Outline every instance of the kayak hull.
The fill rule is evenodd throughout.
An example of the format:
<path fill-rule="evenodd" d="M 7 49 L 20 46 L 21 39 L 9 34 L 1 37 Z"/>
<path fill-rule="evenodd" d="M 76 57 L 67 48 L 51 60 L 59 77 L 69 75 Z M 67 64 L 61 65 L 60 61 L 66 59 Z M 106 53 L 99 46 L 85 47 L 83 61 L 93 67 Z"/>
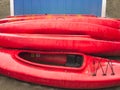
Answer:
<path fill-rule="evenodd" d="M 18 57 L 18 53 L 23 52 L 37 52 L 35 51 L 16 50 L 6 49 L 0 49 L 0 57 L 2 57 L 2 60 L 0 60 L 0 73 L 23 81 L 39 84 L 44 85 L 57 87 L 61 88 L 80 89 L 85 89 L 90 88 L 88 89 L 98 88 L 102 88 L 115 86 L 119 86 L 120 84 L 120 79 L 119 66 L 120 68 L 119 62 L 113 61 L 112 59 L 112 63 L 114 70 L 114 75 L 111 74 L 111 70 L 108 69 L 107 74 L 106 76 L 103 75 L 100 67 L 96 70 L 98 70 L 96 77 L 92 75 L 93 71 L 93 61 L 96 61 L 96 63 L 101 60 L 101 64 L 103 67 L 103 69 L 105 69 L 107 65 L 108 59 L 106 59 L 95 57 L 89 56 L 82 54 L 78 53 L 62 52 L 47 52 L 39 51 L 36 53 L 43 53 L 66 54 L 72 54 L 83 55 L 84 57 L 84 61 L 82 67 L 75 68 L 71 67 L 55 66 L 40 64 L 30 63 Z"/>
<path fill-rule="evenodd" d="M 83 22 L 95 24 L 106 26 L 118 29 L 120 28 L 120 22 L 118 20 L 107 18 L 103 18 L 97 17 L 99 18 L 93 17 L 89 17 L 81 16 L 75 15 L 77 16 L 71 15 L 72 16 L 68 15 L 54 15 L 56 16 L 48 15 L 32 15 L 30 16 L 15 16 L 8 18 L 0 19 L 0 23 L 3 24 L 1 23 L 13 22 L 18 21 L 31 20 L 35 20 L 39 19 L 39 21 L 47 21 L 51 20 L 51 22 L 55 22 L 60 20 L 68 22 Z"/>
<path fill-rule="evenodd" d="M 88 23 L 82 22 L 63 22 L 63 20 L 59 20 L 56 22 L 51 22 L 50 20 L 46 22 L 40 22 L 40 20 L 30 20 L 28 21 L 23 21 L 8 23 L 0 24 L 0 32 L 3 33 L 20 33 L 37 34 L 62 34 L 79 35 L 89 35 L 94 38 L 98 39 L 107 40 L 120 41 L 120 31 L 117 29 L 104 26 Z M 34 23 L 35 22 L 37 23 Z"/>
<path fill-rule="evenodd" d="M 78 36 L 56 35 L 49 35 L 43 34 L 45 35 L 39 34 L 32 34 L 32 36 L 29 34 L 5 34 L 1 33 L 0 36 L 0 45 L 1 47 L 10 48 L 24 49 L 31 50 L 39 50 L 56 51 L 64 51 L 81 52 L 87 54 L 95 55 L 99 55 L 116 56 L 120 56 L 120 42 L 114 42 L 110 41 L 98 40 L 85 36 Z"/>

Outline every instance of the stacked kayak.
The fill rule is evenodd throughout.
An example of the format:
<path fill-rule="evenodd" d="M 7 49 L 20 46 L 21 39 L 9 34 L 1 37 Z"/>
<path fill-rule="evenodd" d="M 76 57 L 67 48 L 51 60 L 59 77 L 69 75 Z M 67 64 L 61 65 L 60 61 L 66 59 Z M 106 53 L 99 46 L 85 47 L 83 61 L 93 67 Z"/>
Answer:
<path fill-rule="evenodd" d="M 0 49 L 0 57 L 2 57 L 2 59 L 0 61 L 0 73 L 17 79 L 25 81 L 34 83 L 39 84 L 57 87 L 64 88 L 78 89 L 82 88 L 83 89 L 102 88 L 106 87 L 119 86 L 120 84 L 120 62 L 114 61 L 115 60 L 110 60 L 103 58 L 96 57 L 82 54 L 81 53 L 65 52 L 56 52 L 38 51 L 22 50 L 2 49 Z"/>
<path fill-rule="evenodd" d="M 24 81 L 38 84 L 51 86 L 63 88 L 78 89 L 93 89 L 111 87 L 116 86 L 120 86 L 120 61 L 112 59 L 108 59 L 107 56 L 115 57 L 120 55 L 120 21 L 116 19 L 104 18 L 82 15 L 81 16 L 73 15 L 27 15 L 25 16 L 14 16 L 3 19 L 0 20 L 0 59 L 1 57 L 0 64 L 0 73 L 4 75 L 18 79 Z"/>
<path fill-rule="evenodd" d="M 6 18 L 0 20 L 0 23 L 12 22 L 17 21 L 29 20 L 38 19 L 54 19 L 52 18 L 56 19 L 63 18 L 61 19 L 68 18 L 72 18 L 70 17 L 74 18 L 87 17 L 85 16 L 90 17 L 96 17 L 93 15 L 73 15 L 75 14 L 67 15 L 58 15 L 60 14 L 56 15 L 58 14 L 54 15 L 44 15 L 40 14 L 42 15 L 30 15 L 16 16 L 10 16 Z"/>
<path fill-rule="evenodd" d="M 88 23 L 84 22 L 69 22 L 61 20 L 54 20 L 56 21 L 52 20 L 46 20 L 42 21 L 41 19 L 36 19 L 38 20 L 32 20 L 20 21 L 8 23 L 0 24 L 0 32 L 3 33 L 21 33 L 38 34 L 63 34 L 80 35 L 89 35 L 93 38 L 105 40 L 120 41 L 120 30 L 115 28 L 110 27 L 101 25 Z"/>
<path fill-rule="evenodd" d="M 114 42 L 101 40 L 97 40 L 86 36 L 74 36 L 58 35 L 47 35 L 35 34 L 29 35 L 31 34 L 5 34 L 1 33 L 0 36 L 0 42 L 1 40 L 0 46 L 4 47 L 5 48 L 23 49 L 30 50 L 39 50 L 56 51 L 64 51 L 81 52 L 86 54 L 97 55 L 118 56 L 120 56 L 120 42 Z"/>
<path fill-rule="evenodd" d="M 120 22 L 114 19 L 101 18 L 91 17 L 87 17 L 87 18 L 84 16 L 72 16 L 74 15 L 70 16 L 58 15 L 53 16 L 55 15 L 47 15 L 41 16 L 43 15 L 36 15 L 38 16 L 34 15 L 30 15 L 32 16 L 16 16 L 3 19 L 0 20 L 0 23 L 12 22 L 19 21 L 33 20 L 40 19 L 39 21 L 50 21 L 54 22 L 58 21 L 62 20 L 60 21 L 73 22 L 85 22 L 95 24 L 106 26 L 113 27 L 114 28 L 118 28 L 116 29 L 120 28 Z"/>

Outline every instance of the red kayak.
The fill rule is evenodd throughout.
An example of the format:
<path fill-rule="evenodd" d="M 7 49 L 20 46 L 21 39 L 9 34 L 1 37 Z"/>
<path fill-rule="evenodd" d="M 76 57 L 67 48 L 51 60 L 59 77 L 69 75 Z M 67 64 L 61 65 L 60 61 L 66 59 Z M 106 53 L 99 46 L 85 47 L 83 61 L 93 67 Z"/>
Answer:
<path fill-rule="evenodd" d="M 24 49 L 39 50 L 56 51 L 65 51 L 76 52 L 80 52 L 93 55 L 103 55 L 116 56 L 120 56 L 120 42 L 116 42 L 100 40 L 93 39 L 85 36 L 75 36 L 57 35 L 59 36 L 55 35 L 48 35 L 32 34 L 7 34 L 1 33 L 0 36 L 0 43 L 1 41 L 0 45 L 1 47 L 10 48 Z"/>
<path fill-rule="evenodd" d="M 57 15 L 45 15 L 41 14 L 39 15 L 22 15 L 14 16 L 10 16 L 6 18 L 2 19 L 0 19 L 0 23 L 12 22 L 17 21 L 29 20 L 40 19 L 52 19 L 65 18 L 69 18 L 67 19 L 75 17 L 77 18 L 84 17 L 83 15 L 62 15 L 64 14 L 60 15 L 59 14 Z"/>
<path fill-rule="evenodd" d="M 56 87 L 62 88 L 77 89 L 90 89 L 103 88 L 116 86 L 120 86 L 120 62 L 113 60 L 91 56 L 85 55 L 80 53 L 62 52 L 52 52 L 36 51 L 18 50 L 4 49 L 0 49 L 0 59 L 1 57 L 0 64 L 0 73 L 7 76 L 18 79 L 23 81 L 30 82 L 38 84 Z"/>
<path fill-rule="evenodd" d="M 100 25 L 107 26 L 114 28 L 120 28 L 120 22 L 118 20 L 107 18 L 102 18 L 90 17 L 86 17 L 80 16 L 82 17 L 74 16 L 61 16 L 63 15 L 59 16 L 61 15 L 56 16 L 52 16 L 46 15 L 48 16 L 43 16 L 39 15 L 41 16 L 23 16 L 19 17 L 21 16 L 18 16 L 14 17 L 16 16 L 9 18 L 2 19 L 1 18 L 0 23 L 12 22 L 17 21 L 30 20 L 41 19 L 39 20 L 41 23 L 42 19 L 44 21 L 49 21 L 49 20 L 53 22 L 55 22 L 61 20 L 68 22 L 84 22 L 96 24 Z"/>
<path fill-rule="evenodd" d="M 15 22 L 0 24 L 0 32 L 3 33 L 23 33 L 40 34 L 64 34 L 79 35 L 83 34 L 84 35 L 89 35 L 93 38 L 107 40 L 120 41 L 120 30 L 104 26 L 100 25 L 93 24 L 80 22 L 64 22 L 62 19 L 60 22 L 60 20 L 56 22 L 46 21 L 48 22 L 40 22 L 40 20 L 36 19 L 38 20 L 34 20 L 24 21 Z"/>

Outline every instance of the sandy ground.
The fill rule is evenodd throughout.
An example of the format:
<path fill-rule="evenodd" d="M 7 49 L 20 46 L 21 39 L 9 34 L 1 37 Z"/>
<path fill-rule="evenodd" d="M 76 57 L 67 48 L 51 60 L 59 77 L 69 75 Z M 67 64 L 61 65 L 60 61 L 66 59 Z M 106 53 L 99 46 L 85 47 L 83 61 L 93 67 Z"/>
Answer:
<path fill-rule="evenodd" d="M 24 82 L 14 79 L 1 75 L 0 76 L 0 90 L 67 90 L 65 89 L 61 89 L 49 87 L 38 85 L 28 83 Z M 107 5 L 107 16 L 109 17 L 120 18 L 120 9 L 119 11 L 120 7 L 120 0 L 108 0 Z M 2 18 L 8 16 L 9 16 L 9 0 L 0 0 L 0 18 Z M 112 87 L 114 88 L 99 89 L 96 90 L 120 90 L 120 87 Z"/>
<path fill-rule="evenodd" d="M 120 0 L 107 0 L 107 8 L 106 13 L 107 11 L 106 16 L 116 18 L 120 18 Z"/>
<path fill-rule="evenodd" d="M 10 5 L 9 7 L 10 3 L 9 5 L 9 0 L 0 0 L 0 18 L 5 18 L 3 17 L 9 16 L 10 12 Z"/>

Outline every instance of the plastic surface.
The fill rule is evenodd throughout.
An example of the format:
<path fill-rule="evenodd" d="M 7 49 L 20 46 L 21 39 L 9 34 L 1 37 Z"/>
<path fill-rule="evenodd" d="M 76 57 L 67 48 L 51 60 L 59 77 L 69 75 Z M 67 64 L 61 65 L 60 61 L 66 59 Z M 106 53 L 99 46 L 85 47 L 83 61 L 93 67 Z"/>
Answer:
<path fill-rule="evenodd" d="M 0 33 L 0 45 L 1 47 L 10 48 L 27 49 L 27 50 L 31 49 L 32 50 L 38 50 L 61 51 L 65 51 L 80 52 L 88 54 L 97 55 L 101 55 L 116 56 L 120 56 L 120 42 L 116 42 L 100 40 L 94 39 L 87 36 L 77 36 L 57 35 L 35 34 L 8 34 Z"/>
<path fill-rule="evenodd" d="M 99 18 L 95 17 L 83 16 L 73 15 L 69 16 L 71 15 L 30 15 L 32 16 L 29 15 L 27 16 L 16 16 L 8 18 L 2 19 L 1 18 L 0 23 L 13 22 L 17 21 L 30 20 L 39 19 L 40 23 L 44 18 L 44 21 L 50 21 L 47 19 L 51 19 L 52 22 L 54 22 L 58 21 L 62 19 L 63 21 L 74 22 L 84 22 L 96 24 L 100 25 L 107 26 L 115 28 L 120 28 L 120 22 L 118 20 L 107 18 L 103 18 L 97 17 Z"/>
<path fill-rule="evenodd" d="M 36 15 L 32 14 L 34 15 L 22 15 L 18 16 L 20 15 L 16 16 L 10 16 L 6 18 L 2 19 L 0 19 L 0 23 L 12 22 L 17 21 L 29 20 L 38 19 L 53 19 L 62 18 L 66 19 L 75 18 L 77 19 L 83 17 L 96 17 L 93 15 L 78 15 L 80 14 L 76 15 L 78 14 L 73 15 L 75 14 L 71 15 L 67 14 L 69 15 L 60 14 L 62 15 L 57 14 L 59 15 L 55 14 L 56 15 L 48 15 L 40 14 Z"/>
<path fill-rule="evenodd" d="M 108 27 L 100 25 L 93 24 L 81 22 L 68 22 L 60 21 L 60 20 L 56 22 L 46 21 L 48 22 L 41 22 L 38 20 L 32 20 L 28 21 L 23 21 L 8 23 L 0 24 L 0 32 L 5 33 L 23 33 L 40 34 L 66 34 L 79 35 L 83 34 L 85 35 L 89 35 L 94 38 L 106 40 L 120 41 L 120 30 L 113 28 Z"/>
<path fill-rule="evenodd" d="M 44 85 L 50 86 L 63 88 L 80 89 L 84 89 L 103 88 L 108 87 L 119 86 L 120 84 L 120 62 L 103 58 L 96 57 L 84 55 L 85 54 L 66 52 L 53 52 L 37 51 L 33 51 L 27 50 L 29 51 L 24 50 L 20 50 L 4 49 L 0 49 L 0 59 L 1 57 L 0 64 L 0 73 L 7 76 L 15 78 L 20 80 L 34 83 Z M 30 56 L 29 59 L 31 59 L 31 61 L 26 60 L 28 59 L 24 59 L 18 55 L 23 52 L 43 54 L 50 54 L 54 55 L 54 54 L 59 56 L 60 54 L 63 55 L 79 55 L 83 57 L 83 61 L 82 66 L 78 67 L 74 67 L 60 66 L 51 65 L 36 63 L 32 62 L 33 59 L 32 60 Z M 23 55 L 24 57 L 26 56 L 24 55 Z M 41 58 L 40 55 L 39 58 Z M 31 57 L 33 58 L 33 56 Z"/>

